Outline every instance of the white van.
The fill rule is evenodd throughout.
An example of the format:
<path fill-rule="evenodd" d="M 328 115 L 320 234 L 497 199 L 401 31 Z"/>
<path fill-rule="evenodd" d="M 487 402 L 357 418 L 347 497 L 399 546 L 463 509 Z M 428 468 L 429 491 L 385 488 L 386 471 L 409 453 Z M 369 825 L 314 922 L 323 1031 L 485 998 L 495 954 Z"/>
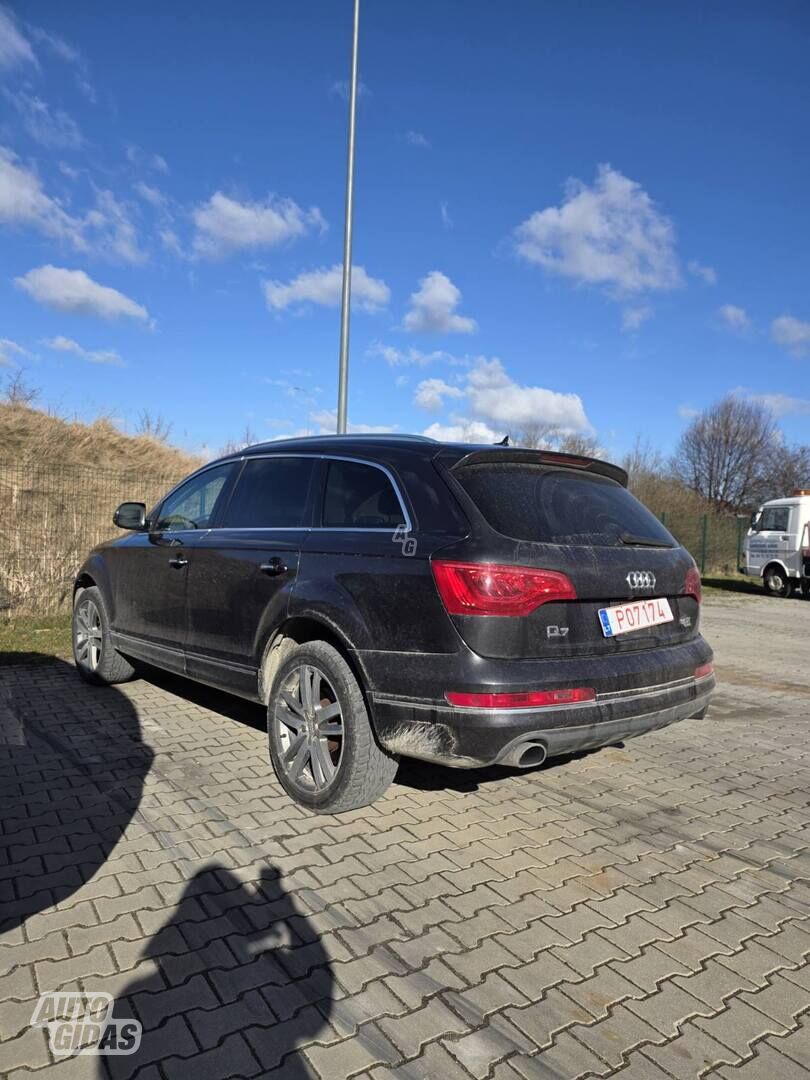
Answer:
<path fill-rule="evenodd" d="M 743 564 L 739 569 L 742 574 L 761 577 L 766 591 L 775 596 L 790 596 L 796 587 L 801 585 L 806 594 L 810 595 L 810 490 L 795 490 L 790 497 L 771 500 L 765 503 L 753 514 L 743 547 Z"/>

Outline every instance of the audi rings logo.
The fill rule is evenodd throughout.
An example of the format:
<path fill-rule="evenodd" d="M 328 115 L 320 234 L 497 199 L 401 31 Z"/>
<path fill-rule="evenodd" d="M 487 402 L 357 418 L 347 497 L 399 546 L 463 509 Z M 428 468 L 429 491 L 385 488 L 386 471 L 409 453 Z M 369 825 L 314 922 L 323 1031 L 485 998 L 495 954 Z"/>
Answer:
<path fill-rule="evenodd" d="M 656 580 L 655 575 L 650 571 L 632 571 L 627 574 L 626 580 L 631 589 L 636 590 L 650 589 L 655 589 Z"/>

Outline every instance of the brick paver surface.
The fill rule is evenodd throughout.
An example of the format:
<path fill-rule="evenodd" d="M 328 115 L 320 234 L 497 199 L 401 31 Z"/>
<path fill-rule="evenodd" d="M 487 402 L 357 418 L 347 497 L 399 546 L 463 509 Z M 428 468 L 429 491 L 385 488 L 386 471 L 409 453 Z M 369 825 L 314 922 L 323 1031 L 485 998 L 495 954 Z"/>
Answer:
<path fill-rule="evenodd" d="M 810 1072 L 810 671 L 769 674 L 768 654 L 779 655 L 779 637 L 763 639 L 761 668 L 735 661 L 729 628 L 753 617 L 760 601 L 708 603 L 704 630 L 718 629 L 721 687 L 709 715 L 601 752 L 549 764 L 532 773 L 451 771 L 407 762 L 387 795 L 375 805 L 338 817 L 314 817 L 292 804 L 275 783 L 268 763 L 260 708 L 163 676 L 107 690 L 84 686 L 69 665 L 57 662 L 0 668 L 0 1075 L 15 1079 L 253 1077 L 396 1080 L 510 1080 L 588 1076 L 793 1078 Z M 116 1018 L 138 1018 L 145 1033 L 134 1056 L 53 1058 L 44 1031 L 29 1024 L 38 995 L 59 989 L 110 993 Z M 793 600 L 783 610 L 810 632 L 810 604 Z"/>

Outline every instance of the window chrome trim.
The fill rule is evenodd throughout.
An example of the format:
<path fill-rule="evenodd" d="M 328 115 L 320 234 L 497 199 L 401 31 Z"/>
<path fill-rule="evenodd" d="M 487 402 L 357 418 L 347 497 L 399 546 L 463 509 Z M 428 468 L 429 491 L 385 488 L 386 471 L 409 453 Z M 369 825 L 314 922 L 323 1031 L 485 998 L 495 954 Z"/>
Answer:
<path fill-rule="evenodd" d="M 246 454 L 234 461 L 245 462 L 253 459 L 282 458 L 311 459 L 317 461 L 325 461 L 337 460 L 369 466 L 383 472 L 391 484 L 403 515 L 405 532 L 410 533 L 414 528 L 399 485 L 391 470 L 385 465 L 365 459 L 334 454 L 280 453 Z M 315 526 L 274 526 L 230 527 L 226 525 L 219 525 L 208 530 L 211 534 L 224 531 L 241 532 L 298 531 L 303 532 L 351 532 L 391 534 L 403 525 L 391 527 Z"/>

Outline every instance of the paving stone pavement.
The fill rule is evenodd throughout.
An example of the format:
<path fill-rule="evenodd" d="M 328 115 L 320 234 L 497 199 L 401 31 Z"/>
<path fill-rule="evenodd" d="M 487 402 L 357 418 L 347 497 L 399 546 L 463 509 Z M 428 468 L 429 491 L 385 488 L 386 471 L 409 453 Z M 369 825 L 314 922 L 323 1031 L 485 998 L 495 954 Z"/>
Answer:
<path fill-rule="evenodd" d="M 268 763 L 260 709 L 179 680 L 158 677 L 107 690 L 84 686 L 68 664 L 0 666 L 0 1075 L 18 1080 L 229 1078 L 408 1080 L 508 1080 L 616 1076 L 624 1080 L 699 1077 L 782 1080 L 810 1075 L 810 677 L 806 669 L 787 683 L 735 676 L 732 665 L 708 716 L 590 755 L 554 762 L 530 774 L 496 770 L 468 773 L 406 762 L 387 796 L 373 806 L 337 817 L 315 817 L 291 803 L 275 783 Z M 29 1026 L 38 995 L 60 989 L 113 994 L 115 1017 L 137 1017 L 145 1031 L 139 1052 L 130 1056 L 53 1058 L 43 1029 Z"/>

